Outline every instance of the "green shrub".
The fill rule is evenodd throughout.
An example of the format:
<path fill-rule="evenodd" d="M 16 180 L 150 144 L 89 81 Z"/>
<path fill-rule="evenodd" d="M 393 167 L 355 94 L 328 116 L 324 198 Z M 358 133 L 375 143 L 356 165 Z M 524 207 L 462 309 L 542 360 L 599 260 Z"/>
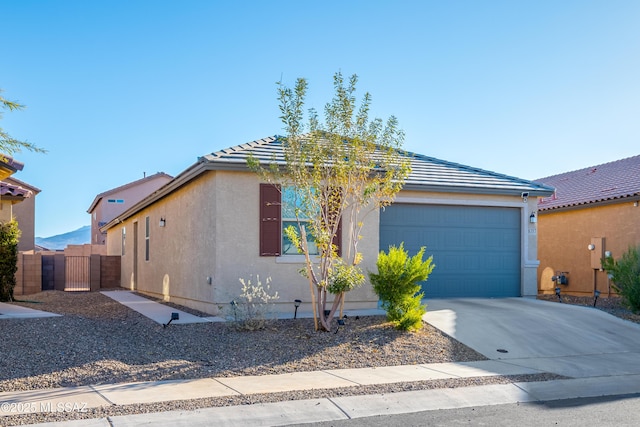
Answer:
<path fill-rule="evenodd" d="M 17 268 L 18 249 L 17 248 L 20 233 L 17 222 L 14 220 L 6 222 L 0 222 L 0 301 L 12 301 L 14 289 L 16 284 L 15 275 Z"/>
<path fill-rule="evenodd" d="M 388 253 L 380 252 L 377 262 L 378 274 L 369 273 L 369 277 L 374 289 L 380 300 L 387 314 L 387 319 L 395 324 L 398 329 L 405 330 L 416 330 L 422 328 L 422 316 L 426 311 L 426 307 L 422 303 L 423 294 L 419 283 L 425 281 L 435 266 L 432 255 L 426 260 L 422 260 L 426 247 L 422 247 L 416 255 L 410 258 L 402 243 L 399 247 L 390 246 Z"/>
<path fill-rule="evenodd" d="M 612 281 L 612 286 L 615 290 L 622 298 L 626 306 L 636 314 L 640 313 L 640 246 L 636 247 L 630 247 L 622 256 L 619 260 L 615 260 L 611 257 L 603 258 L 602 265 L 610 276 Z"/>
<path fill-rule="evenodd" d="M 242 286 L 240 295 L 229 304 L 227 317 L 236 328 L 246 330 L 257 330 L 264 329 L 273 313 L 273 301 L 279 299 L 277 292 L 269 294 L 271 278 L 267 278 L 264 287 L 258 275 L 256 278 L 256 284 L 252 284 L 251 280 L 238 279 Z"/>

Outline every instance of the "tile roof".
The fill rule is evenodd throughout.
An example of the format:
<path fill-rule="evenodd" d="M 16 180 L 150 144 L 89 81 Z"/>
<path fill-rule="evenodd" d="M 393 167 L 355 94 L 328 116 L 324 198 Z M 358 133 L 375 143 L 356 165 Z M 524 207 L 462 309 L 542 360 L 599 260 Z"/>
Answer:
<path fill-rule="evenodd" d="M 0 182 L 0 196 L 5 197 L 22 198 L 26 198 L 31 197 L 33 193 L 29 190 L 17 185 L 11 184 L 7 182 Z"/>
<path fill-rule="evenodd" d="M 427 191 L 468 192 L 499 194 L 519 194 L 523 192 L 529 192 L 531 196 L 552 194 L 553 188 L 537 183 L 481 169 L 463 165 L 409 152 L 405 152 L 411 159 L 412 172 L 405 182 L 404 188 Z M 215 152 L 200 158 L 199 160 L 224 168 L 246 168 L 246 162 L 250 153 L 264 164 L 275 162 L 279 164 L 284 164 L 284 156 L 282 142 L 277 136 L 273 136 Z"/>
<path fill-rule="evenodd" d="M 412 171 L 403 188 L 412 190 L 442 192 L 460 192 L 482 194 L 520 195 L 525 192 L 532 196 L 547 196 L 553 193 L 553 188 L 546 185 L 488 171 L 417 154 L 405 152 L 411 159 Z M 171 193 L 208 170 L 229 170 L 248 171 L 247 160 L 250 153 L 265 165 L 271 162 L 284 165 L 284 153 L 281 140 L 275 135 L 215 152 L 198 158 L 197 162 L 182 172 L 172 180 L 100 228 L 107 229 Z"/>
<path fill-rule="evenodd" d="M 534 181 L 557 188 L 554 194 L 539 200 L 538 206 L 540 211 L 574 207 L 591 204 L 612 201 L 640 195 L 640 155 L 623 159 L 578 170 L 538 179 Z"/>
<path fill-rule="evenodd" d="M 15 160 L 10 156 L 7 155 L 0 152 L 0 179 L 6 178 L 10 176 L 14 173 L 23 169 L 24 164 Z"/>

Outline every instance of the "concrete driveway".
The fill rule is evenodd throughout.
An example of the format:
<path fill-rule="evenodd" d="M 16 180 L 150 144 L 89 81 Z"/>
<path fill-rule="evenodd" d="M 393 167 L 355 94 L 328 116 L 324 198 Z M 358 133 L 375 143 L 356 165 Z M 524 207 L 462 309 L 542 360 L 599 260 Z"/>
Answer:
<path fill-rule="evenodd" d="M 578 378 L 604 376 L 640 374 L 640 325 L 620 319 L 592 307 L 584 307 L 525 298 L 507 298 L 503 299 L 436 299 L 427 301 L 427 314 L 423 317 L 427 322 L 489 358 L 544 371 Z"/>

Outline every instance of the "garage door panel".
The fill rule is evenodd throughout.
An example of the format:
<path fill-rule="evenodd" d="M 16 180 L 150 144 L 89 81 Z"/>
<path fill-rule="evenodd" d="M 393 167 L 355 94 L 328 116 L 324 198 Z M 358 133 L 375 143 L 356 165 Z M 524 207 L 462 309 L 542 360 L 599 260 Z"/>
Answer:
<path fill-rule="evenodd" d="M 480 297 L 520 296 L 520 210 L 515 208 L 431 205 L 395 204 L 388 207 L 381 213 L 380 226 L 380 249 L 386 251 L 390 245 L 398 245 L 402 242 L 411 255 L 415 254 L 422 246 L 426 246 L 426 256 L 433 255 L 436 267 L 423 287 L 426 297 Z"/>

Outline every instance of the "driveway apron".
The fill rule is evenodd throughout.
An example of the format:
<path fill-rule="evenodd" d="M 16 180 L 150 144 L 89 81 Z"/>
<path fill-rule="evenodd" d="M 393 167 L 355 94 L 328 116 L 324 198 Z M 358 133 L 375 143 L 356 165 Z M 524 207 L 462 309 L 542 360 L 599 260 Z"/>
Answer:
<path fill-rule="evenodd" d="M 571 305 L 525 298 L 475 299 L 435 299 L 427 301 L 427 314 L 423 317 L 427 322 L 490 359 L 503 361 L 526 367 L 573 377 L 585 377 L 640 374 L 640 325 L 620 319 L 595 308 Z"/>

